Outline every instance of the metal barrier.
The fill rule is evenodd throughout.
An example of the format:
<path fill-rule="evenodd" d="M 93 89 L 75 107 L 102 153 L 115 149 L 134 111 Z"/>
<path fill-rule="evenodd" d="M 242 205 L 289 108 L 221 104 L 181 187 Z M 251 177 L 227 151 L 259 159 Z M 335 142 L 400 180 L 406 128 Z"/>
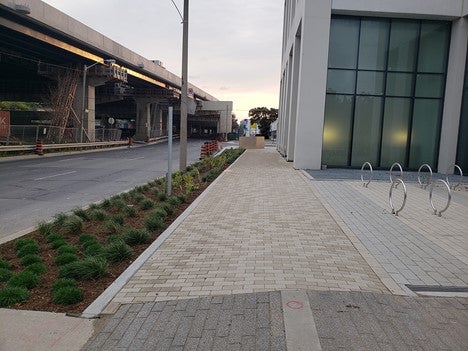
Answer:
<path fill-rule="evenodd" d="M 366 162 L 362 165 L 361 170 L 361 181 L 363 186 L 367 188 L 369 184 L 372 180 L 373 169 L 371 164 L 370 162 Z M 369 166 L 370 174 L 369 180 L 366 183 L 364 180 L 363 172 L 366 165 L 368 165 Z"/>
<path fill-rule="evenodd" d="M 399 163 L 395 162 L 397 163 L 393 163 L 390 169 L 390 181 L 393 185 L 393 179 L 392 175 L 393 169 L 395 166 L 398 166 L 400 171 L 400 179 L 404 178 L 403 177 L 403 172 L 402 167 Z"/>
<path fill-rule="evenodd" d="M 462 185 L 463 179 L 463 174 L 462 170 L 458 165 L 454 164 L 450 166 L 449 166 L 446 171 L 446 183 L 450 186 L 448 187 L 455 190 L 457 187 Z M 453 169 L 454 173 L 453 173 L 455 176 L 455 169 L 459 169 L 458 170 L 460 174 L 460 179 L 458 183 L 454 185 L 451 185 L 449 181 L 449 174 L 451 169 Z"/>
<path fill-rule="evenodd" d="M 407 197 L 407 191 L 406 186 L 402 179 L 399 178 L 394 181 L 392 181 L 392 182 L 389 193 L 389 200 L 390 206 L 392 210 L 391 214 L 395 214 L 395 216 L 398 216 L 398 213 L 402 211 L 405 206 Z M 400 184 L 401 183 L 403 187 L 404 195 L 403 201 L 401 207 L 397 210 L 396 211 L 393 202 L 393 188 L 396 188 L 398 184 Z"/>
<path fill-rule="evenodd" d="M 428 186 L 432 184 L 432 180 L 433 174 L 431 167 L 427 164 L 422 164 L 418 170 L 418 182 L 421 188 L 426 189 L 427 187 Z M 425 167 L 429 169 L 430 175 L 428 176 L 426 176 L 426 181 L 423 183 L 421 180 L 421 170 Z"/>
<path fill-rule="evenodd" d="M 447 210 L 451 202 L 451 190 L 449 184 L 445 181 L 439 178 L 438 182 L 442 182 L 445 186 L 448 192 L 448 196 L 446 205 L 442 210 L 438 210 L 435 206 L 433 202 L 432 196 L 435 182 L 431 183 L 431 185 L 429 195 L 430 204 L 434 211 L 433 215 L 437 215 L 441 218 L 441 214 Z"/>

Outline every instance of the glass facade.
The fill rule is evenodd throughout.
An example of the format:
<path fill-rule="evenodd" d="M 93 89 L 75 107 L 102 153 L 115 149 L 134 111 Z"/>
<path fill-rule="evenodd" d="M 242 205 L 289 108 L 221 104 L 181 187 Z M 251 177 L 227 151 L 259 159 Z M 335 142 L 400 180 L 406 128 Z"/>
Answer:
<path fill-rule="evenodd" d="M 393 19 L 338 16 L 331 18 L 326 104 L 325 111 L 322 163 L 331 166 L 345 166 L 360 167 L 364 161 L 370 161 L 374 167 L 388 167 L 395 162 L 400 162 L 404 168 L 418 169 L 421 164 L 427 163 L 437 170 L 437 159 L 451 25 L 450 22 L 419 20 Z"/>
<path fill-rule="evenodd" d="M 467 59 L 465 71 L 465 75 L 463 95 L 462 110 L 460 120 L 459 132 L 457 154 L 456 162 L 462 169 L 464 173 L 468 173 L 468 57 Z"/>

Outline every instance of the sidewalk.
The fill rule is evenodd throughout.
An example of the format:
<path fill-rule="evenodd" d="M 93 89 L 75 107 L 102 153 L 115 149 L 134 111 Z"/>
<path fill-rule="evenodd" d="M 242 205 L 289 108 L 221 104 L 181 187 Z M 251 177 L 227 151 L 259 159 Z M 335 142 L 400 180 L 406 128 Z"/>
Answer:
<path fill-rule="evenodd" d="M 396 217 L 390 213 L 387 203 L 389 183 L 373 182 L 366 189 L 353 180 L 332 181 L 307 177 L 302 171 L 295 170 L 272 147 L 261 150 L 249 150 L 223 174 L 182 222 L 116 294 L 104 310 L 102 318 L 93 324 L 96 330 L 82 350 L 407 350 L 468 350 L 468 297 L 467 241 L 468 205 L 466 192 L 455 193 L 451 207 L 440 217 L 433 216 L 423 204 L 428 193 L 410 184 L 407 207 Z M 443 205 L 446 194 L 436 190 L 433 201 Z M 422 297 L 421 286 L 432 289 L 427 294 L 446 297 Z M 68 337 L 74 341 L 73 331 Z"/>

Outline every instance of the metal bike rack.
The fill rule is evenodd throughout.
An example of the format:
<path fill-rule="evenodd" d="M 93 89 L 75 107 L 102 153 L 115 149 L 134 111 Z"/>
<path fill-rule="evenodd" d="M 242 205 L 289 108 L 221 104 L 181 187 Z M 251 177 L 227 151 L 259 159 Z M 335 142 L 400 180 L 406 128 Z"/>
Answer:
<path fill-rule="evenodd" d="M 392 181 L 392 182 L 389 193 L 389 200 L 390 206 L 392 210 L 392 214 L 395 214 L 395 216 L 398 216 L 398 213 L 402 211 L 405 206 L 407 197 L 407 191 L 406 186 L 403 180 L 399 178 L 394 181 Z M 396 188 L 398 184 L 402 184 L 404 193 L 404 196 L 403 201 L 401 207 L 397 210 L 395 210 L 392 197 L 393 197 L 393 188 Z"/>
<path fill-rule="evenodd" d="M 390 182 L 392 183 L 392 187 L 394 182 L 393 177 L 393 168 L 396 166 L 398 166 L 400 171 L 400 178 L 398 179 L 402 179 L 403 177 L 403 172 L 402 167 L 399 163 L 395 162 L 397 163 L 393 163 L 390 169 Z M 399 183 L 397 183 L 395 187 L 397 187 Z"/>
<path fill-rule="evenodd" d="M 421 187 L 421 188 L 426 189 L 432 182 L 433 173 L 431 168 L 428 164 L 424 164 L 422 165 L 421 165 L 418 171 L 418 182 Z M 421 180 L 421 170 L 425 167 L 429 170 L 430 174 L 431 175 L 424 177 L 426 178 L 426 182 L 424 184 Z"/>
<path fill-rule="evenodd" d="M 448 187 L 455 190 L 459 185 L 460 187 L 463 181 L 463 174 L 462 170 L 458 165 L 454 164 L 450 166 L 449 166 L 446 171 L 446 183 L 450 186 Z M 460 174 L 459 182 L 457 184 L 453 185 L 450 184 L 449 179 L 449 173 L 451 169 L 453 169 L 455 175 L 455 169 L 459 169 L 458 170 Z"/>
<path fill-rule="evenodd" d="M 363 186 L 367 188 L 369 184 L 372 180 L 373 169 L 371 164 L 370 162 L 366 162 L 362 165 L 361 170 L 361 181 Z M 367 164 L 369 167 L 370 172 L 370 176 L 367 182 L 364 181 L 364 169 Z"/>
<path fill-rule="evenodd" d="M 434 211 L 433 214 L 438 216 L 441 217 L 441 214 L 447 210 L 451 202 L 451 190 L 448 182 L 445 181 L 439 178 L 438 182 L 442 182 L 445 186 L 447 189 L 448 193 L 448 197 L 446 205 L 442 210 L 438 210 L 435 206 L 433 202 L 432 196 L 435 182 L 431 183 L 431 185 L 429 195 L 430 204 Z"/>

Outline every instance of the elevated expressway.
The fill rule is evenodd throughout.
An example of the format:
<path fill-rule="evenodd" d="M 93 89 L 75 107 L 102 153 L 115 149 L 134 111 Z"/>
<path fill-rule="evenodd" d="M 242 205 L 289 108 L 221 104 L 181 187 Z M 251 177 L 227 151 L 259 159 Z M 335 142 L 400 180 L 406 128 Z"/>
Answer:
<path fill-rule="evenodd" d="M 170 103 L 175 108 L 174 121 L 176 128 L 179 124 L 179 103 L 181 78 L 165 69 L 160 61 L 151 61 L 115 42 L 80 22 L 39 0 L 0 0 L 0 101 L 22 101 L 45 102 L 51 89 L 61 90 L 61 82 L 67 74 L 75 76 L 70 100 L 73 126 L 79 126 L 82 122 L 87 138 L 93 142 L 96 125 L 104 126 L 114 119 L 131 121 L 135 130 L 137 139 L 146 140 L 156 135 L 164 134 L 167 121 L 167 107 Z M 189 83 L 189 91 L 192 96 L 189 108 L 188 135 L 206 136 L 211 133 L 228 133 L 231 128 L 232 101 L 219 101 L 208 93 Z"/>

